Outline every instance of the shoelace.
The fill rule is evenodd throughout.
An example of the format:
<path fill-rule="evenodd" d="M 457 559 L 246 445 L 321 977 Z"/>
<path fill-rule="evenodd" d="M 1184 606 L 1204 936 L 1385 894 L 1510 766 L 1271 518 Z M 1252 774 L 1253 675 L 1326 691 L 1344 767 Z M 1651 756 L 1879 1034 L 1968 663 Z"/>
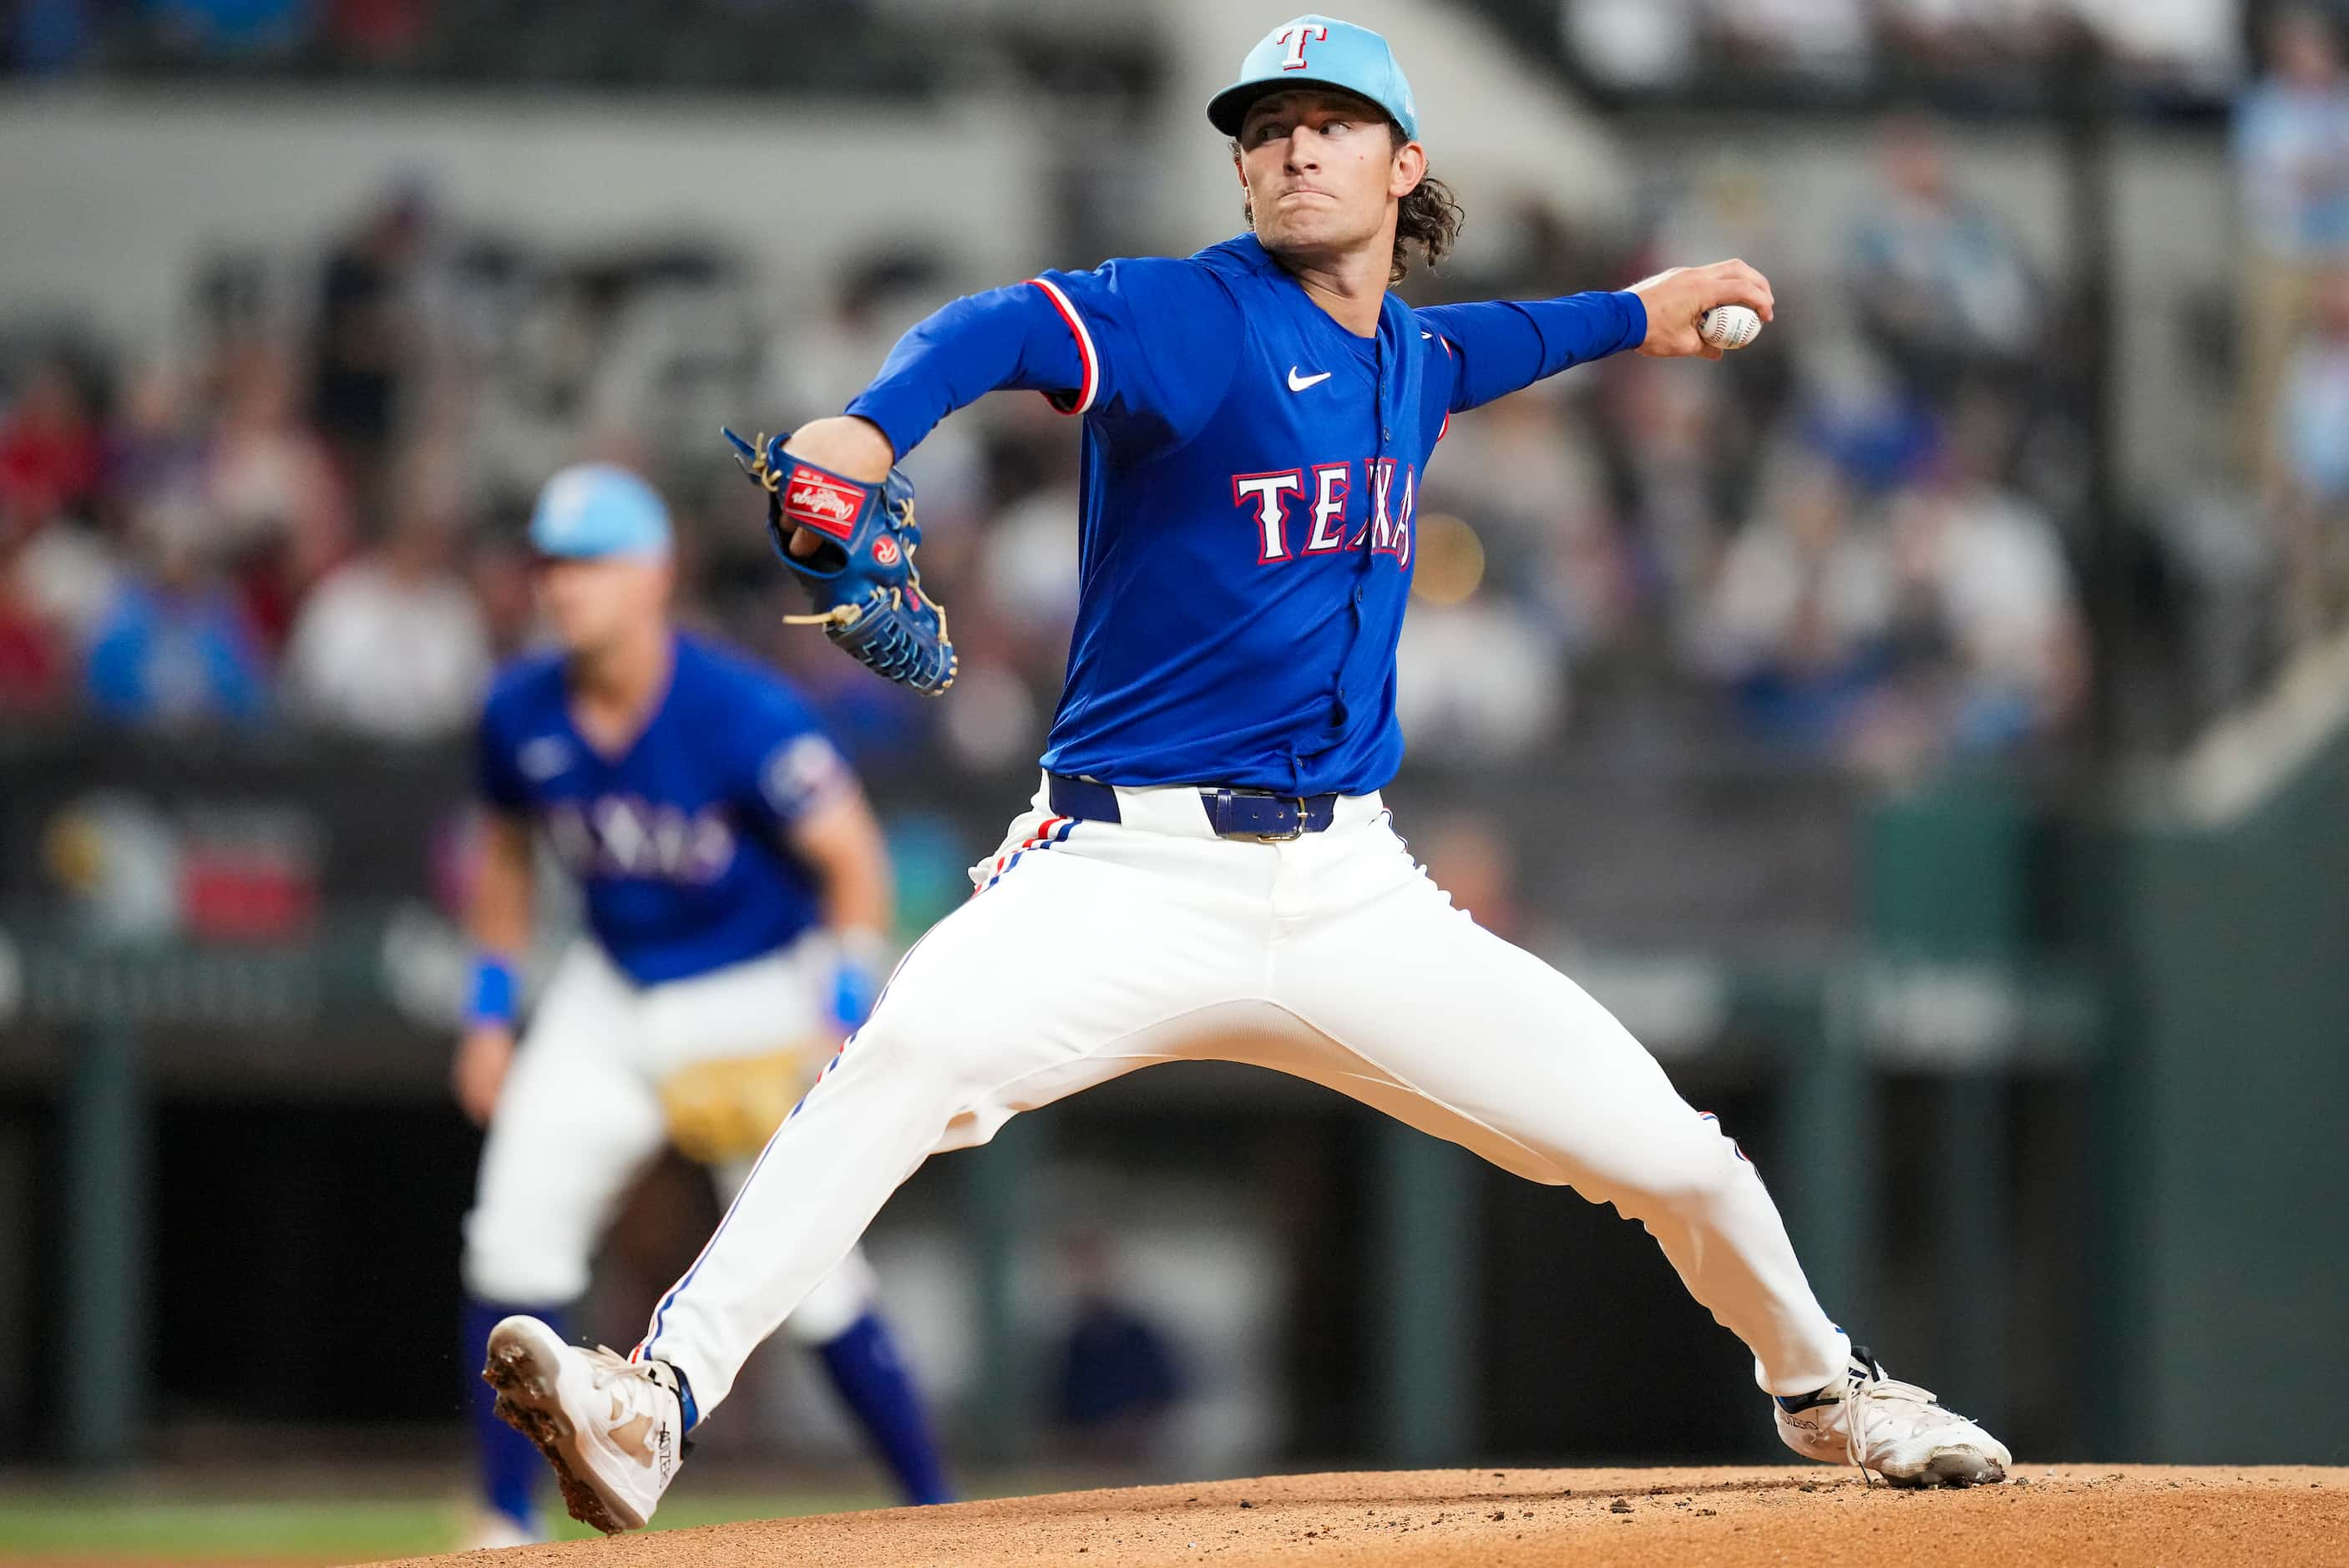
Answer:
<path fill-rule="evenodd" d="M 1863 1459 L 1865 1446 L 1861 1435 L 1862 1412 L 1868 1402 L 1865 1394 L 1868 1385 L 1868 1377 L 1855 1377 L 1846 1394 L 1846 1414 L 1847 1460 L 1861 1471 L 1865 1487 L 1872 1489 L 1873 1477 Z M 1882 1379 L 1881 1371 L 1870 1363 L 1870 1372 L 1878 1381 Z"/>
<path fill-rule="evenodd" d="M 1873 1477 L 1862 1456 L 1866 1449 L 1862 1431 L 1863 1412 L 1878 1400 L 1940 1409 L 1954 1422 L 1967 1419 L 1939 1405 L 1937 1395 L 1922 1387 L 1888 1377 L 1878 1365 L 1870 1360 L 1864 1375 L 1855 1376 L 1846 1397 L 1847 1458 L 1862 1472 L 1864 1482 L 1872 1487 Z"/>
<path fill-rule="evenodd" d="M 598 1345 L 592 1353 L 587 1353 L 593 1386 L 599 1390 L 606 1389 L 620 1379 L 633 1377 L 670 1392 L 651 1363 L 633 1363 L 606 1346 Z"/>

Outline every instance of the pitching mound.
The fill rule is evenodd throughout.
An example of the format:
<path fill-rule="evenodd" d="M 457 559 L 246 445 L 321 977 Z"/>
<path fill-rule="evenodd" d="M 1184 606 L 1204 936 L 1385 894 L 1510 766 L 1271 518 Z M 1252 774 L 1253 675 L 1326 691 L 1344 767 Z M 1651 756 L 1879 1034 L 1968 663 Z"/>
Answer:
<path fill-rule="evenodd" d="M 1613 1567 L 1767 1564 L 1982 1564 L 1995 1568 L 2179 1568 L 2349 1564 L 2349 1469 L 2025 1466 L 2019 1482 L 1964 1492 L 1898 1492 L 1826 1468 L 1403 1472 L 1309 1475 L 1211 1484 L 1103 1491 L 765 1522 L 419 1561 L 453 1568 L 743 1568 L 754 1564 L 932 1564 L 1125 1568 L 1175 1563 L 1516 1564 L 1604 1563 Z"/>

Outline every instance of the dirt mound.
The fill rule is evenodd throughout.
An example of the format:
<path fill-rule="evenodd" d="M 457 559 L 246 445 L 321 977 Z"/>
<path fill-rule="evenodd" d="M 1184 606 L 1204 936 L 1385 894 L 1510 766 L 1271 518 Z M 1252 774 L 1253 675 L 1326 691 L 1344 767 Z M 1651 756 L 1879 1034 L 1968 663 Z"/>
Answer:
<path fill-rule="evenodd" d="M 934 1564 L 1122 1568 L 1179 1563 L 1513 1564 L 1605 1563 L 1614 1568 L 1766 1564 L 1982 1564 L 1988 1568 L 2178 1568 L 2349 1564 L 2349 1469 L 2031 1465 L 2008 1485 L 1961 1492 L 1899 1492 L 1826 1468 L 1499 1470 L 1319 1474 L 1195 1485 L 1104 1491 L 772 1521 L 412 1562 L 460 1568 L 745 1568 L 753 1564 Z"/>

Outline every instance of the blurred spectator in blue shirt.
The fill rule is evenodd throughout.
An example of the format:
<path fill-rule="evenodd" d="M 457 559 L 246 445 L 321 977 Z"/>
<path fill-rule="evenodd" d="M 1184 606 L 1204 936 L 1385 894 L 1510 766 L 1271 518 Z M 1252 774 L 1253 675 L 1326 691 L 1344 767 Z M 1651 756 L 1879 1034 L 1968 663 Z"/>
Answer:
<path fill-rule="evenodd" d="M 2287 634 L 2296 643 L 2329 631 L 2337 619 L 2343 583 L 2349 576 L 2349 266 L 2330 272 L 2316 287 L 2312 325 L 2286 370 L 2276 414 Z"/>
<path fill-rule="evenodd" d="M 202 54 L 221 57 L 268 54 L 289 48 L 308 35 L 311 11 L 306 0 L 150 0 L 149 9 L 164 38 Z"/>
<path fill-rule="evenodd" d="M 1880 527 L 1855 525 L 1851 495 L 1841 474 L 1826 460 L 1792 459 L 1765 487 L 1764 502 L 1728 549 L 1705 615 L 1701 643 L 1708 663 L 1725 679 L 1744 717 L 1760 737 L 1797 750 L 1834 755 L 1890 673 L 1888 646 L 1898 596 L 1893 558 Z"/>
<path fill-rule="evenodd" d="M 2242 97 L 2234 125 L 2233 151 L 2248 229 L 2250 256 L 2243 275 L 2243 348 L 2240 377 L 2243 449 L 2251 471 L 2265 480 L 2278 477 L 2272 420 L 2279 387 L 2303 322 L 2315 276 L 2324 266 L 2349 259 L 2349 75 L 2344 74 L 2340 43 L 2328 21 L 2314 11 L 2294 7 L 2277 14 L 2265 33 L 2268 72 Z"/>
<path fill-rule="evenodd" d="M 2242 96 L 2233 130 L 2233 151 L 2253 240 L 2261 250 L 2276 257 L 2317 261 L 2349 254 L 2349 81 L 2345 81 L 2340 47 L 2328 22 L 2312 11 L 2290 8 L 2273 18 L 2267 36 L 2268 71 Z"/>
<path fill-rule="evenodd" d="M 9 44 L 10 63 L 23 74 L 37 76 L 61 74 L 78 65 L 88 52 L 92 35 L 90 0 L 21 0 L 16 9 Z"/>
<path fill-rule="evenodd" d="M 1164 1421 L 1185 1391 L 1173 1345 L 1163 1331 L 1117 1293 L 1106 1247 L 1099 1236 L 1083 1234 L 1071 1241 L 1068 1252 L 1076 1294 L 1071 1318 L 1060 1348 L 1054 1402 L 1057 1421 L 1081 1442 L 1088 1458 L 1133 1461 L 1149 1457 L 1163 1440 Z"/>
<path fill-rule="evenodd" d="M 2279 412 L 2280 437 L 2286 474 L 2298 492 L 2325 511 L 2339 511 L 2349 506 L 2349 268 L 2332 273 L 2319 287 L 2311 328 L 2292 359 Z"/>
<path fill-rule="evenodd" d="M 1866 328 L 1919 388 L 1946 387 L 1971 366 L 2024 364 L 2040 346 L 2045 321 L 2041 288 L 2012 228 L 1992 208 L 1965 197 L 1953 188 L 1939 135 L 1929 121 L 1913 118 L 1889 123 L 1882 140 L 1881 188 L 1870 197 L 1847 242 L 1844 273 Z"/>
<path fill-rule="evenodd" d="M 205 480 L 206 444 L 187 372 L 165 360 L 158 359 L 140 365 L 126 376 L 113 421 L 105 437 L 102 461 L 103 518 L 112 523 L 132 517 L 162 496 L 198 490 Z"/>
<path fill-rule="evenodd" d="M 203 520 L 198 512 L 165 512 L 146 520 L 151 571 L 128 579 L 98 623 L 88 657 L 86 683 L 92 708 L 111 719 L 141 725 L 184 726 L 221 719 L 254 720 L 267 708 L 267 674 L 261 653 L 236 600 L 206 558 L 200 534 Z"/>

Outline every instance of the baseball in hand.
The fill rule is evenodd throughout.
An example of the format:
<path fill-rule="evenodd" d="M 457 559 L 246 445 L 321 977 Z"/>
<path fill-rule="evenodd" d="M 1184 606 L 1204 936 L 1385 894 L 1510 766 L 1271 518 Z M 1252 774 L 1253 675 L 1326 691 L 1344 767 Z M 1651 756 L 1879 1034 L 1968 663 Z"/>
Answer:
<path fill-rule="evenodd" d="M 1753 308 L 1738 304 L 1723 304 L 1706 312 L 1701 325 L 1701 337 L 1707 346 L 1725 350 L 1741 348 L 1752 343 L 1762 328 L 1761 319 Z"/>

